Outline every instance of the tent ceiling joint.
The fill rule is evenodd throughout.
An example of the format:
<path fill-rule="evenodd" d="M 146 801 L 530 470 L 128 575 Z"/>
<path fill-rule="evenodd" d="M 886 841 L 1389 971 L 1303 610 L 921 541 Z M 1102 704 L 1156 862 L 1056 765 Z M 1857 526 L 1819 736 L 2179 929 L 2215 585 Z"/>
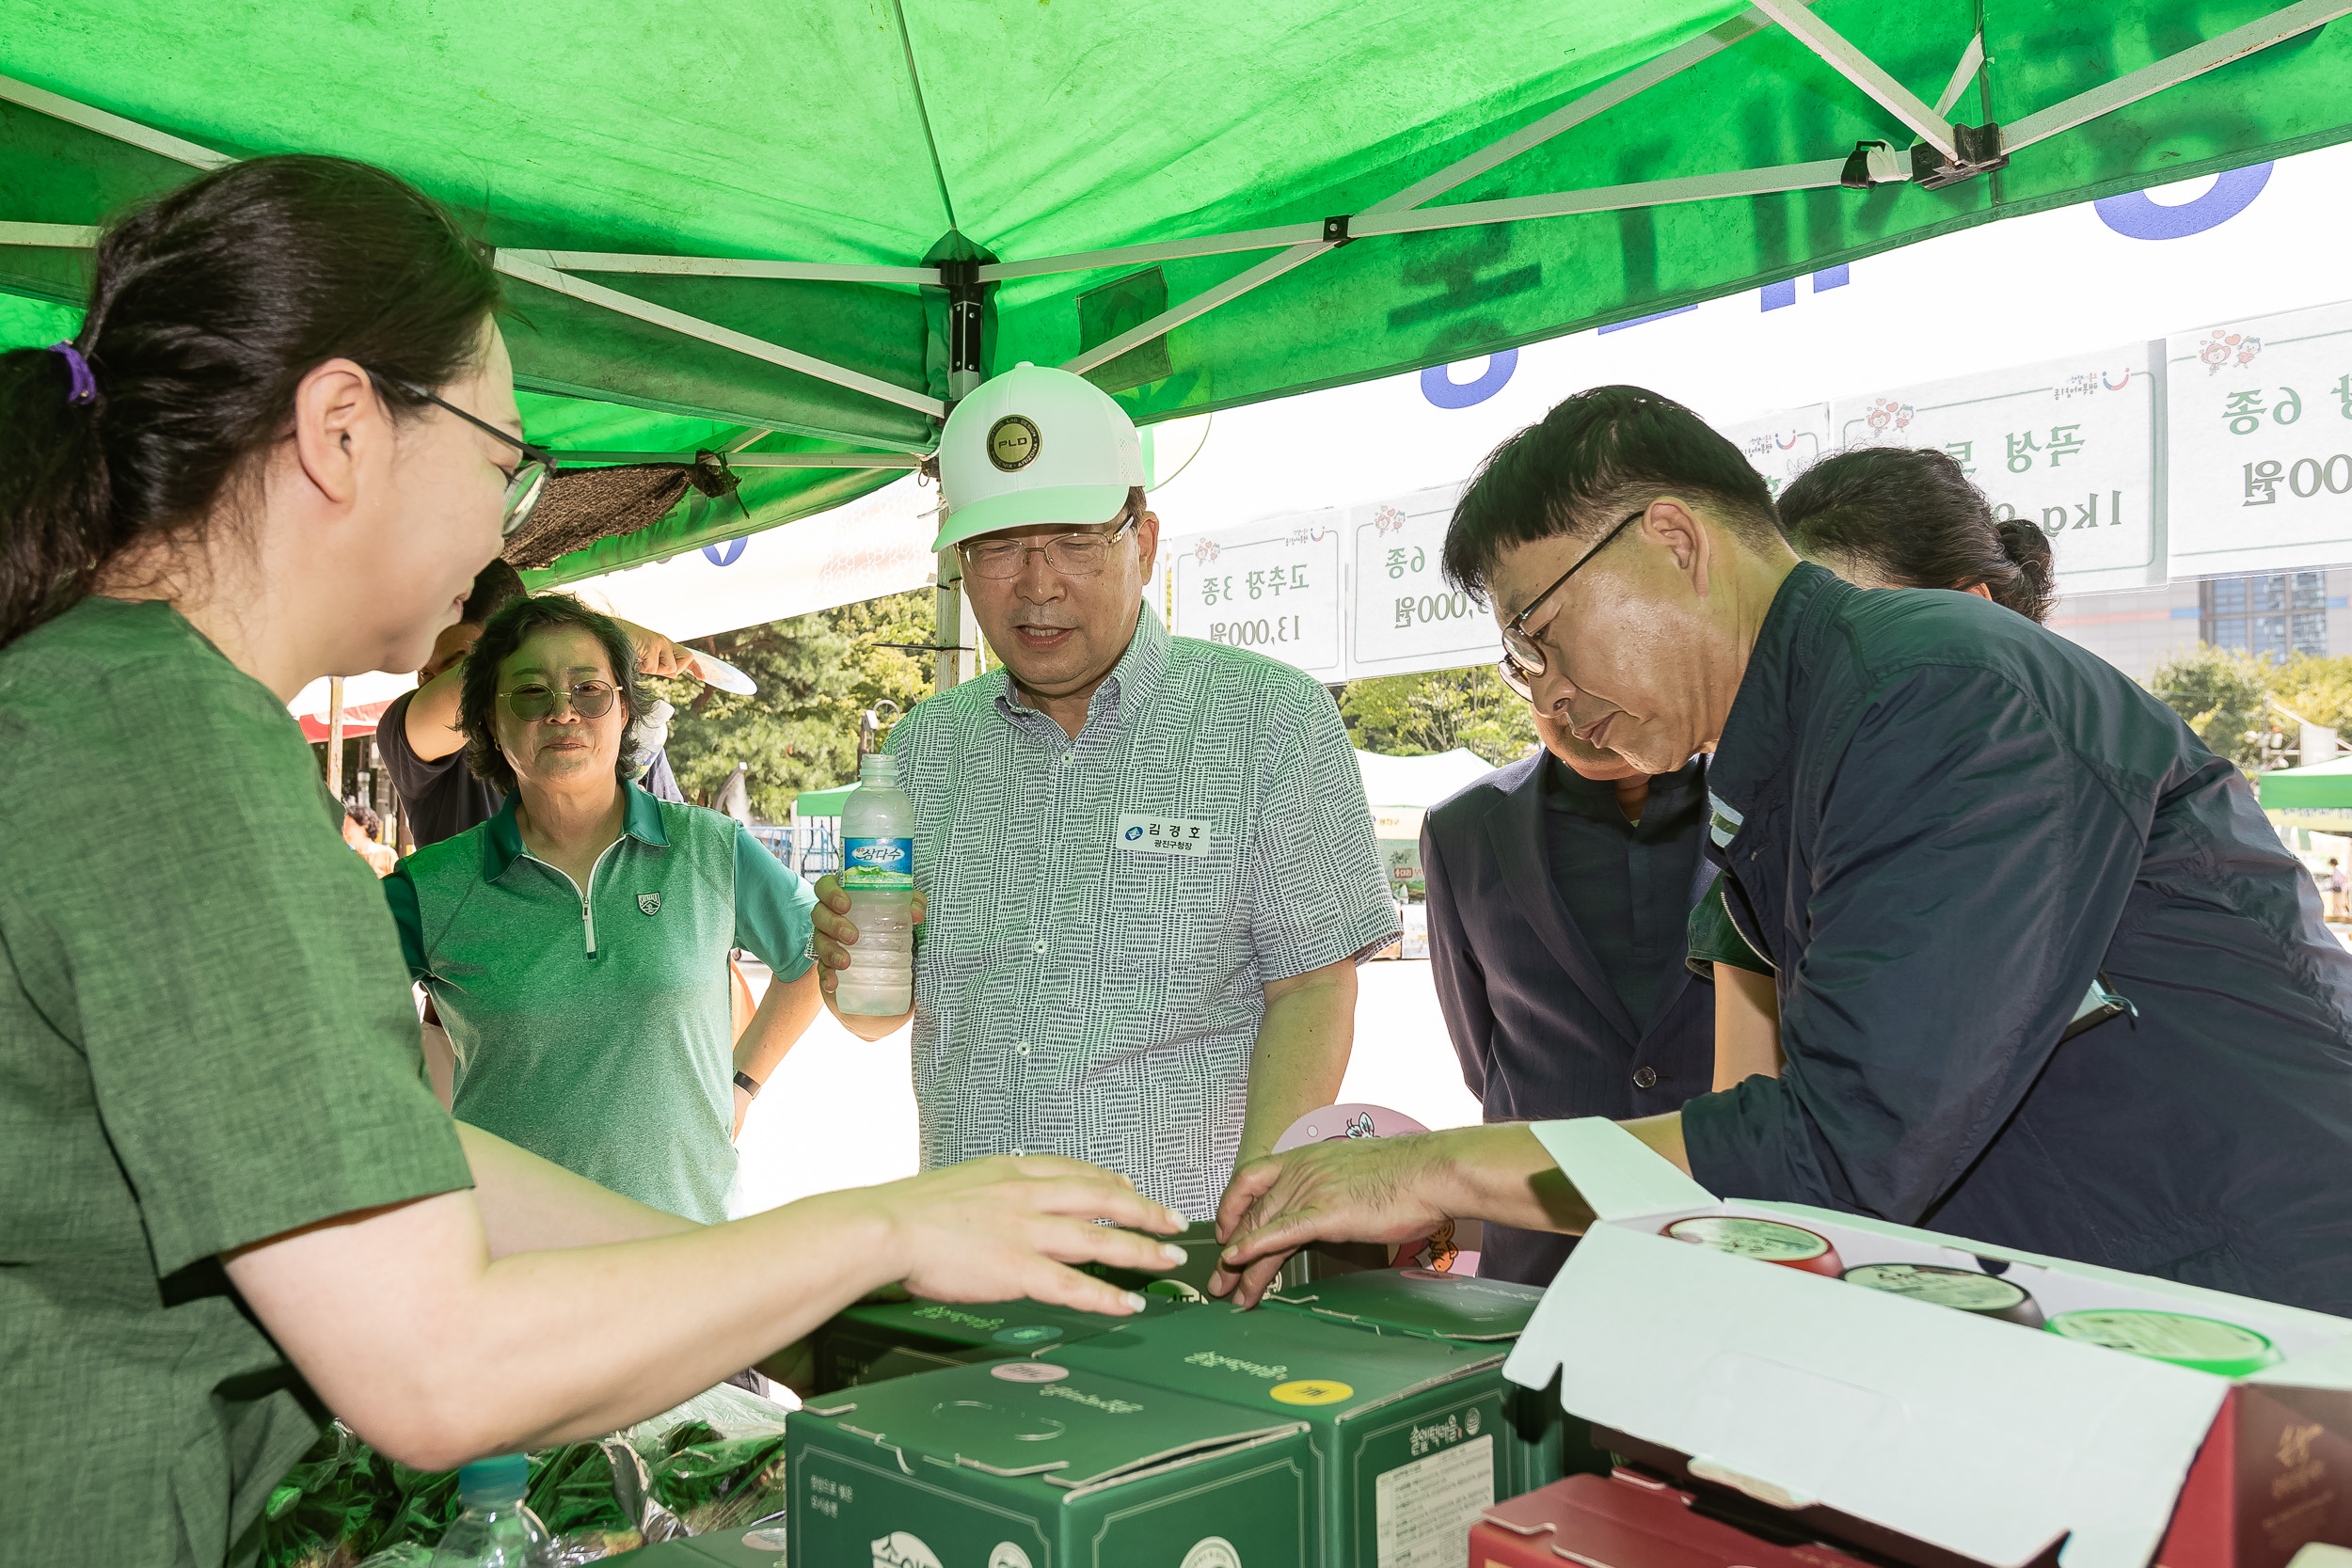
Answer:
<path fill-rule="evenodd" d="M 1347 214 L 1327 217 L 1322 223 L 1322 241 L 1335 248 L 1352 243 L 1350 230 L 1351 217 Z"/>
<path fill-rule="evenodd" d="M 1956 148 L 1955 155 L 1948 159 L 1938 157 L 1937 150 L 1923 141 L 1911 148 L 1912 182 L 1924 189 L 1936 190 L 2009 166 L 2010 158 L 2002 144 L 2001 127 L 1995 122 L 1978 127 L 1956 124 L 1951 127 Z"/>

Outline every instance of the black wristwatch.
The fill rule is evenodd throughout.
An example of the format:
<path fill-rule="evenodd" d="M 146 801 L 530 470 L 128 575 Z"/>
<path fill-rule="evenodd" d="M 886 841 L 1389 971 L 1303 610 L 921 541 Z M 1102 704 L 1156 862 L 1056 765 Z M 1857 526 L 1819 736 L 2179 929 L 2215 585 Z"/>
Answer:
<path fill-rule="evenodd" d="M 735 1085 L 755 1099 L 762 1085 L 743 1071 L 739 1070 L 734 1073 L 733 1081 Z"/>

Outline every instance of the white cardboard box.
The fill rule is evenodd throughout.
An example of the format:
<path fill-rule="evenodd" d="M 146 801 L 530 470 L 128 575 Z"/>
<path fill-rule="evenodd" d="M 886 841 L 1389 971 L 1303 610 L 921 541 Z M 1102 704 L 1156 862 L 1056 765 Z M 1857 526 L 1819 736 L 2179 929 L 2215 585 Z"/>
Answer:
<path fill-rule="evenodd" d="M 1534 1133 L 1599 1217 L 1540 1304 L 1504 1370 L 1517 1382 L 1538 1388 L 1561 1374 L 1560 1402 L 1571 1415 L 1684 1456 L 1691 1473 L 1786 1509 L 1820 1508 L 1998 1568 L 2027 1564 L 2059 1544 L 2062 1568 L 2142 1568 L 2157 1556 L 2199 1453 L 2242 1386 L 2287 1397 L 2275 1472 L 2253 1477 L 2223 1443 L 2200 1466 L 2198 1497 L 2228 1516 L 2186 1521 L 2166 1568 L 2254 1568 L 2288 1560 L 2303 1518 L 2320 1521 L 2303 1539 L 2329 1539 L 2352 1514 L 2352 1321 L 1804 1206 L 1719 1200 L 1613 1122 L 1593 1118 L 1535 1125 Z M 2089 1307 L 2142 1307 L 2213 1316 L 2265 1334 L 2286 1359 L 2246 1379 L 2231 1380 L 1668 1239 L 1659 1232 L 1674 1219 L 1717 1213 L 1782 1218 L 1830 1237 L 1846 1265 L 1901 1260 L 1970 1268 L 1994 1259 L 2050 1314 Z"/>

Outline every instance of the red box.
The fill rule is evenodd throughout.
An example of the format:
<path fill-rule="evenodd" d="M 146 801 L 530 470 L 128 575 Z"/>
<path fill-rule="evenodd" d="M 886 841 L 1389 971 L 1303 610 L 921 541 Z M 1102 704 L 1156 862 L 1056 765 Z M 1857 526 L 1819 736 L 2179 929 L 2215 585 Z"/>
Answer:
<path fill-rule="evenodd" d="M 1487 1509 L 1469 1532 L 1469 1568 L 1867 1568 L 1859 1560 L 1826 1544 L 1805 1542 L 1781 1545 L 1697 1510 L 1695 1495 L 1621 1469 L 1609 1477 L 1579 1474 Z"/>
<path fill-rule="evenodd" d="M 2305 1542 L 2352 1543 L 2352 1395 L 2334 1391 L 2244 1383 L 2231 1390 L 2189 1471 L 2155 1561 L 2162 1568 L 2281 1568 Z"/>

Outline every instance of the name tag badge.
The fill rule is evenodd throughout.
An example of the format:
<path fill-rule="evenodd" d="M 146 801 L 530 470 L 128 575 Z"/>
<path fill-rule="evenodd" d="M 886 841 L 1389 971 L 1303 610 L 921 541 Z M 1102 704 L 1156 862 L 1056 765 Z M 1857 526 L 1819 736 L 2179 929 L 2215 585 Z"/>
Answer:
<path fill-rule="evenodd" d="M 1125 814 L 1117 818 L 1116 840 L 1119 847 L 1130 852 L 1185 858 L 1206 858 L 1216 842 L 1212 818 L 1183 818 L 1144 814 Z"/>

